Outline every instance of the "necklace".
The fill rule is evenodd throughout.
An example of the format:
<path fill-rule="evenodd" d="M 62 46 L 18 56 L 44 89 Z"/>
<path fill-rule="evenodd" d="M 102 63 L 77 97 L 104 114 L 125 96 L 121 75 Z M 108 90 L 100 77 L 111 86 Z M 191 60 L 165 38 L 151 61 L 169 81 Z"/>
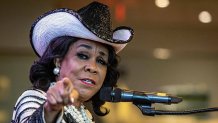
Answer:
<path fill-rule="evenodd" d="M 71 105 L 70 106 L 66 106 L 64 107 L 65 113 L 70 113 L 74 119 L 75 119 L 77 123 L 92 123 L 92 121 L 87 115 L 86 111 L 85 110 L 85 106 L 83 105 L 82 104 L 78 110 L 75 106 Z"/>

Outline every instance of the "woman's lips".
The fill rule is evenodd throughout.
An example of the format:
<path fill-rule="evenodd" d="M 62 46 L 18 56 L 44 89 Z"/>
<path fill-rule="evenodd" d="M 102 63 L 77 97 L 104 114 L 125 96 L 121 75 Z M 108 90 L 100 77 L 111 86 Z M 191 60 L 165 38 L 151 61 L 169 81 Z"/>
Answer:
<path fill-rule="evenodd" d="M 86 79 L 81 79 L 82 83 L 83 83 L 90 86 L 93 86 L 97 83 L 93 80 L 89 79 L 85 78 Z"/>

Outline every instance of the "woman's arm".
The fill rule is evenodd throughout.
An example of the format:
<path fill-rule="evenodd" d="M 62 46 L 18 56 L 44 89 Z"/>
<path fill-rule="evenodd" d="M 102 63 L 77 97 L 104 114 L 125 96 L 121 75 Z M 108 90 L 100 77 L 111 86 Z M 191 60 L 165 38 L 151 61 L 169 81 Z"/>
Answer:
<path fill-rule="evenodd" d="M 27 122 L 30 120 L 36 119 L 35 120 L 36 122 L 43 123 L 43 104 L 44 104 L 46 99 L 45 94 L 43 91 L 38 90 L 34 89 L 30 89 L 30 90 L 25 91 L 18 99 L 14 108 L 13 116 L 12 118 L 12 122 L 20 123 Z"/>
<path fill-rule="evenodd" d="M 28 90 L 23 93 L 19 98 L 14 108 L 12 122 L 20 123 L 27 122 L 33 122 L 42 123 L 47 122 L 45 123 L 56 122 L 60 122 L 63 118 L 63 107 L 70 104 L 77 105 L 78 92 L 74 89 L 72 84 L 70 80 L 67 78 L 57 82 L 54 86 L 50 87 L 48 91 L 46 93 L 40 90 L 34 89 Z"/>

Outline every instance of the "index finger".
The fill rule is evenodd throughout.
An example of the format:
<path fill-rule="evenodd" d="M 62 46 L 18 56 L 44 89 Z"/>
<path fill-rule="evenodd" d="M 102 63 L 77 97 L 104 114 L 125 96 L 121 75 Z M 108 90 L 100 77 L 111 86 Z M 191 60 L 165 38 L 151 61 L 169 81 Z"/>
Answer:
<path fill-rule="evenodd" d="M 63 78 L 62 80 L 64 88 L 64 90 L 68 91 L 66 92 L 71 92 L 73 87 L 71 86 L 73 86 L 70 79 L 68 78 Z"/>

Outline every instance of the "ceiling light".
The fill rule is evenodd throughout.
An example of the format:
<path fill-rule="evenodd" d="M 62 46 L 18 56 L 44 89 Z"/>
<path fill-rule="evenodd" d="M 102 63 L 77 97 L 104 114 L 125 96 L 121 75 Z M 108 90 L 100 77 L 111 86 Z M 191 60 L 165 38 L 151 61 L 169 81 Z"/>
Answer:
<path fill-rule="evenodd" d="M 205 23 L 210 23 L 212 21 L 212 17 L 210 13 L 207 11 L 202 11 L 201 13 L 200 11 L 199 18 L 200 22 Z"/>
<path fill-rule="evenodd" d="M 169 59 L 171 55 L 171 51 L 169 49 L 163 48 L 156 48 L 155 50 L 154 48 L 153 54 L 155 58 L 165 60 L 165 59 Z"/>
<path fill-rule="evenodd" d="M 157 7 L 164 8 L 168 6 L 170 2 L 168 1 L 170 0 L 155 0 L 155 3 Z"/>

